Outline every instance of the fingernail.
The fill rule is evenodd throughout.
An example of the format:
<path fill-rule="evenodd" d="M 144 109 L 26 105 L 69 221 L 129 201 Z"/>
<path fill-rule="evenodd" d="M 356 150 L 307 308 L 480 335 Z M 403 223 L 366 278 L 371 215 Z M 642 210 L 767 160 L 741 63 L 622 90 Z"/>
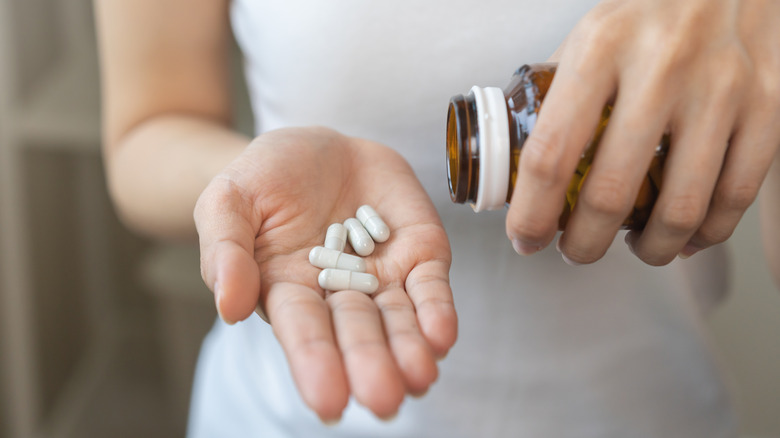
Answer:
<path fill-rule="evenodd" d="M 219 317 L 228 325 L 234 325 L 235 321 L 230 320 L 224 317 L 221 310 L 222 292 L 223 292 L 220 284 L 217 281 L 214 286 L 215 304 Z"/>
<path fill-rule="evenodd" d="M 425 389 L 418 392 L 416 392 L 410 393 L 411 396 L 418 399 L 423 397 L 427 394 L 429 389 L 427 388 L 425 388 Z"/>
<path fill-rule="evenodd" d="M 535 253 L 542 249 L 541 246 L 527 243 L 523 242 L 518 239 L 513 239 L 512 244 L 515 251 L 520 255 L 530 255 Z"/>
<path fill-rule="evenodd" d="M 636 238 L 631 234 L 633 233 L 627 233 L 625 236 L 624 240 L 629 250 L 632 254 L 636 255 L 635 248 L 634 250 L 634 245 Z"/>
<path fill-rule="evenodd" d="M 556 242 L 555 248 L 557 252 L 562 254 L 561 245 L 561 238 L 558 238 Z"/>
<path fill-rule="evenodd" d="M 340 415 L 339 417 L 330 419 L 327 419 L 320 417 L 321 422 L 326 426 L 331 427 L 332 427 L 336 425 L 340 422 L 341 418 Z"/>
<path fill-rule="evenodd" d="M 696 245 L 689 243 L 685 245 L 685 247 L 679 252 L 678 257 L 682 259 L 686 259 L 693 255 L 702 249 Z"/>
<path fill-rule="evenodd" d="M 580 266 L 583 264 L 574 261 L 568 258 L 565 254 L 561 253 L 561 256 L 564 262 L 571 266 Z"/>
<path fill-rule="evenodd" d="M 270 321 L 268 317 L 265 312 L 259 304 L 256 307 L 255 312 L 262 320 L 269 324 L 270 324 Z"/>
<path fill-rule="evenodd" d="M 380 417 L 379 417 L 382 421 L 386 422 L 390 422 L 394 420 L 397 416 L 398 415 L 398 411 L 397 411 L 392 414 L 386 416 Z"/>

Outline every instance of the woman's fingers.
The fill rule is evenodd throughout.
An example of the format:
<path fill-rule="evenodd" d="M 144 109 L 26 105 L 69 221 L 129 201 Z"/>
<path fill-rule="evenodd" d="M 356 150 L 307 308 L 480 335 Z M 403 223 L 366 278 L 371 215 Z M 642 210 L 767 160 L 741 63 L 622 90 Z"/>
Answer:
<path fill-rule="evenodd" d="M 543 104 L 533 130 L 523 146 L 516 183 L 507 216 L 507 234 L 517 252 L 526 255 L 536 252 L 549 244 L 558 229 L 558 219 L 563 207 L 564 194 L 582 152 L 592 135 L 601 115 L 602 109 L 615 88 L 609 71 L 596 66 L 597 60 L 565 59 L 573 42 L 568 45 L 562 62 Z"/>
<path fill-rule="evenodd" d="M 445 354 L 454 342 L 457 332 L 457 321 L 448 280 L 448 262 L 435 260 L 421 263 L 407 276 L 408 293 L 400 286 L 386 288 L 372 297 L 363 293 L 348 290 L 331 293 L 324 302 L 321 295 L 307 286 L 290 283 L 274 283 L 266 299 L 266 308 L 275 332 L 287 355 L 294 378 L 306 403 L 325 420 L 338 418 L 350 394 L 380 418 L 390 418 L 396 413 L 407 392 L 414 395 L 425 393 L 438 376 L 436 356 Z M 421 325 L 428 329 L 425 335 L 421 332 Z"/>
<path fill-rule="evenodd" d="M 390 418 L 396 414 L 405 394 L 405 385 L 388 345 L 379 311 L 370 296 L 360 292 L 347 290 L 331 294 L 327 300 L 333 314 L 333 328 L 343 360 L 350 389 L 357 402 L 369 409 L 380 418 Z"/>
<path fill-rule="evenodd" d="M 334 335 L 335 322 L 331 320 L 330 310 L 320 294 L 306 286 L 294 283 L 281 282 L 271 285 L 266 301 L 266 310 L 271 321 L 274 332 L 286 354 L 293 378 L 305 403 L 326 422 L 338 420 L 347 404 L 350 392 L 340 350 Z"/>
<path fill-rule="evenodd" d="M 407 276 L 405 283 L 406 292 L 414 307 L 420 330 L 436 357 L 440 358 L 445 356 L 456 340 L 458 331 L 458 321 L 449 280 L 450 263 L 448 259 L 434 259 L 422 262 L 416 265 Z"/>
<path fill-rule="evenodd" d="M 375 295 L 374 301 L 379 310 L 390 350 L 403 377 L 406 389 L 410 394 L 417 395 L 425 393 L 438 376 L 438 369 L 432 348 L 420 331 L 415 310 L 405 290 L 400 287 L 390 287 Z"/>
<path fill-rule="evenodd" d="M 780 126 L 777 122 L 780 115 L 780 98 L 774 97 L 776 102 L 772 104 L 773 97 L 767 96 L 758 101 L 761 105 L 750 109 L 743 122 L 738 124 L 736 132 L 731 140 L 721 172 L 706 217 L 680 253 L 684 256 L 689 256 L 700 250 L 722 242 L 730 237 L 745 211 L 754 201 L 780 144 Z"/>
<path fill-rule="evenodd" d="M 245 319 L 257 308 L 260 291 L 260 276 L 258 267 L 254 257 L 254 242 L 255 230 L 259 229 L 259 218 L 254 218 L 251 212 L 251 202 L 247 202 L 233 181 L 219 177 L 214 179 L 200 197 L 195 207 L 194 218 L 199 236 L 201 260 L 201 271 L 204 281 L 214 293 L 217 309 L 223 320 L 231 324 Z"/>
<path fill-rule="evenodd" d="M 663 131 L 670 130 L 672 143 L 666 161 L 661 191 L 645 230 L 628 234 L 627 240 L 638 257 L 650 265 L 665 265 L 678 254 L 686 256 L 728 238 L 747 207 L 753 202 L 778 144 L 776 122 L 780 109 L 777 77 L 780 72 L 780 55 L 776 41 L 780 8 L 773 3 L 656 0 L 643 2 L 603 1 L 580 21 L 561 52 L 560 66 L 521 156 L 517 181 L 507 219 L 507 232 L 519 253 L 529 254 L 546 245 L 554 234 L 566 186 L 584 144 L 590 139 L 603 104 L 614 96 L 616 101 L 609 124 L 581 190 L 574 211 L 559 242 L 565 258 L 578 263 L 592 263 L 603 255 L 635 200 L 654 149 Z"/>
<path fill-rule="evenodd" d="M 646 227 L 641 234 L 630 239 L 629 244 L 633 252 L 642 260 L 651 265 L 664 265 L 672 261 L 683 249 L 707 216 L 714 190 L 720 174 L 736 114 L 736 97 L 728 86 L 716 86 L 709 84 L 700 90 L 698 97 L 687 101 L 685 106 L 672 124 L 671 145 L 665 163 L 662 189 Z M 718 80 L 732 80 L 724 74 Z M 706 78 L 702 78 L 698 83 L 707 82 Z"/>
<path fill-rule="evenodd" d="M 663 99 L 662 87 L 650 77 L 640 75 L 639 77 L 623 78 L 608 125 L 598 147 L 593 164 L 588 172 L 572 214 L 559 241 L 559 248 L 567 259 L 576 263 L 592 263 L 604 255 L 621 225 L 632 209 L 645 174 L 663 134 L 671 105 Z"/>

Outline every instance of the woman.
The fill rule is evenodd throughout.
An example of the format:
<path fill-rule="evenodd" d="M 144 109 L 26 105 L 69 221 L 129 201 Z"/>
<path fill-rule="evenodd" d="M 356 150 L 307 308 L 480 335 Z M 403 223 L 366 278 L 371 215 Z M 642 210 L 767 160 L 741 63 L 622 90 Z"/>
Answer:
<path fill-rule="evenodd" d="M 120 212 L 130 227 L 161 237 L 200 235 L 203 274 L 225 323 L 218 321 L 205 343 L 197 370 L 189 436 L 396 436 L 707 437 L 736 435 L 735 417 L 701 329 L 700 310 L 707 302 L 693 297 L 720 295 L 718 287 L 696 288 L 704 277 L 719 285 L 723 259 L 718 248 L 670 264 L 678 253 L 686 257 L 726 239 L 757 192 L 780 141 L 776 119 L 780 105 L 771 91 L 778 71 L 779 5 L 770 1 L 611 1 L 359 2 L 148 0 L 98 2 L 105 97 L 106 157 L 110 189 Z M 449 204 L 442 166 L 446 100 L 475 83 L 502 86 L 519 64 L 546 59 L 565 39 L 558 72 L 536 127 L 525 148 L 509 214 L 479 214 Z M 325 295 L 306 256 L 330 223 L 343 221 L 364 203 L 372 204 L 390 225 L 394 237 L 366 260 L 382 285 L 372 297 L 349 290 Z M 657 139 L 668 128 L 674 138 L 663 190 L 645 232 L 626 236 L 635 258 L 622 243 L 611 246 Z M 605 103 L 614 101 L 616 110 L 577 208 L 558 245 L 566 261 L 590 266 L 570 268 L 549 248 L 532 257 L 517 258 L 544 249 L 554 237 L 566 180 Z M 231 132 L 227 51 L 231 25 L 243 50 L 258 134 L 253 140 Z M 773 206 L 778 193 L 770 192 L 766 198 Z"/>

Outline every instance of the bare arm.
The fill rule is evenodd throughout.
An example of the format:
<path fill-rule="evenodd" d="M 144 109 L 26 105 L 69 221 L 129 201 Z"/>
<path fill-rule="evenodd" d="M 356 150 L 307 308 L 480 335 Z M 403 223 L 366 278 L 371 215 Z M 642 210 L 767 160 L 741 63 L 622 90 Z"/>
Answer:
<path fill-rule="evenodd" d="M 192 212 L 197 199 L 210 180 L 242 151 L 251 140 L 230 131 L 229 74 L 228 51 L 229 47 L 228 0 L 170 0 L 163 2 L 154 0 L 118 1 L 95 0 L 100 44 L 104 107 L 104 154 L 110 191 L 123 222 L 138 232 L 166 239 L 194 239 L 196 235 Z"/>
<path fill-rule="evenodd" d="M 769 267 L 777 286 L 780 287 L 780 154 L 775 156 L 774 161 L 765 181 L 760 194 L 760 217 L 764 249 Z"/>
<path fill-rule="evenodd" d="M 258 308 L 266 314 L 288 358 L 290 369 L 303 399 L 324 421 L 338 420 L 351 396 L 379 417 L 390 417 L 397 411 L 406 393 L 423 394 L 439 375 L 435 358 L 446 354 L 457 336 L 457 321 L 448 280 L 451 255 L 447 237 L 431 201 L 403 157 L 390 149 L 366 140 L 350 138 L 326 129 L 293 128 L 264 134 L 251 142 L 229 130 L 227 0 L 96 0 L 101 43 L 105 106 L 105 158 L 112 196 L 125 222 L 138 231 L 164 238 L 196 236 L 193 209 L 201 246 L 201 271 L 223 319 L 231 323 L 248 317 Z M 327 295 L 317 282 L 317 270 L 308 261 L 308 251 L 320 243 L 328 224 L 350 217 L 361 203 L 381 203 L 395 236 L 367 259 L 368 271 L 378 278 L 381 288 L 371 296 L 352 290 Z"/>

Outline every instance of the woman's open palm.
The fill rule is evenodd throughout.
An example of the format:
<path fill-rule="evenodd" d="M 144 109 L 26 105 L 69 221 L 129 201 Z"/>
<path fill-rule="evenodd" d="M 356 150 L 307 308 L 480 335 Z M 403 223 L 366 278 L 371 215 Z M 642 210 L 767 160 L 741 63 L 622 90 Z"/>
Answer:
<path fill-rule="evenodd" d="M 348 137 L 323 128 L 294 128 L 270 132 L 259 137 L 206 188 L 194 210 L 201 248 L 201 267 L 204 280 L 214 292 L 220 316 L 228 322 L 243 320 L 256 310 L 270 322 L 287 358 L 302 398 L 324 421 L 338 420 L 351 395 L 383 419 L 395 414 L 406 393 L 421 394 L 437 379 L 436 358 L 445 355 L 456 339 L 457 323 L 448 277 L 451 255 L 447 237 L 431 201 L 404 159 L 391 149 L 370 141 Z M 326 294 L 317 283 L 318 270 L 307 261 L 310 249 L 323 244 L 327 226 L 354 216 L 358 206 L 365 204 L 373 205 L 391 229 L 391 237 L 366 258 L 367 271 L 379 278 L 379 291 L 370 296 L 353 290 Z"/>

